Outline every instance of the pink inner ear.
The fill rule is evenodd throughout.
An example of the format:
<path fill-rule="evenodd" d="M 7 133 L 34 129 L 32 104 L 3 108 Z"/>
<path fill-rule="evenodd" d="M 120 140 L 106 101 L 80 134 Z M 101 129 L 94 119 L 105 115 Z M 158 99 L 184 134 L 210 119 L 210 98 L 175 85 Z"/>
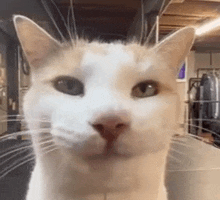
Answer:
<path fill-rule="evenodd" d="M 26 51 L 26 55 L 30 65 L 33 67 L 40 67 L 40 66 L 43 62 L 44 59 L 42 59 L 42 53 L 40 53 L 37 51 Z M 44 56 L 46 56 L 45 54 Z"/>
<path fill-rule="evenodd" d="M 59 42 L 54 39 L 43 29 L 36 24 L 31 20 L 25 17 L 16 17 L 15 23 L 17 34 L 23 49 L 26 55 L 28 61 L 32 68 L 33 67 L 40 67 L 47 59 L 50 56 L 59 49 L 60 45 Z"/>
<path fill-rule="evenodd" d="M 23 48 L 26 54 L 27 58 L 29 62 L 32 67 L 39 67 L 47 60 L 48 56 L 54 52 L 53 45 L 48 42 L 50 41 L 44 41 L 38 40 L 30 42 L 29 42 L 25 45 L 26 42 L 24 43 Z"/>

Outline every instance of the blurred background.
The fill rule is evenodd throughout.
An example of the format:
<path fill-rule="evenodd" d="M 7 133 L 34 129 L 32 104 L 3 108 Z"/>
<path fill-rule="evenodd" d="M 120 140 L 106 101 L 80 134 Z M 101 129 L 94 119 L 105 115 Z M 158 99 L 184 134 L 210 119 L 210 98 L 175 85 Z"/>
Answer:
<path fill-rule="evenodd" d="M 220 108 L 219 104 L 220 100 L 219 80 L 220 62 L 220 0 L 104 0 L 0 0 L 0 119 L 0 149 L 1 153 L 14 146 L 28 145 L 31 143 L 28 135 L 15 135 L 11 133 L 28 130 L 23 119 L 22 104 L 23 98 L 30 85 L 30 69 L 18 41 L 12 22 L 12 16 L 16 14 L 24 15 L 32 19 L 46 30 L 54 37 L 59 40 L 70 39 L 68 31 L 91 40 L 98 38 L 103 41 L 108 42 L 115 40 L 126 40 L 131 38 L 135 38 L 142 43 L 156 43 L 171 33 L 181 28 L 188 26 L 192 26 L 196 28 L 196 39 L 190 53 L 181 67 L 177 77 L 178 89 L 181 99 L 181 110 L 179 122 L 180 126 L 177 136 L 181 133 L 189 133 L 195 136 L 200 136 L 206 143 L 214 145 L 217 149 L 220 145 L 220 141 L 218 136 L 220 133 Z M 34 161 L 20 166 L 7 175 L 0 179 L 0 200 L 23 200 L 30 172 L 32 168 Z M 196 174 L 186 174 L 172 175 L 175 173 L 169 173 L 170 196 L 170 200 L 182 200 L 213 199 L 210 195 L 213 190 L 206 190 L 206 195 L 197 189 L 197 194 L 191 187 L 185 188 L 189 197 L 182 195 L 183 190 L 180 182 L 184 182 Z M 21 160 L 30 152 L 24 152 L 15 156 Z M 9 163 L 0 165 L 0 176 L 4 173 L 4 169 Z M 7 158 L 0 158 L 0 162 L 4 163 Z M 205 184 L 204 180 L 199 179 L 201 185 Z M 215 188 L 215 192 L 220 190 L 212 185 L 211 188 Z M 197 155 L 197 161 L 203 155 Z M 11 139 L 4 141 L 4 137 Z M 192 144 L 198 147 L 196 142 Z M 177 181 L 177 184 L 170 184 Z M 214 199 L 218 200 L 217 195 Z M 205 156 L 209 157 L 210 153 Z M 183 177 L 178 179 L 175 177 Z M 180 191 L 176 193 L 173 191 Z"/>

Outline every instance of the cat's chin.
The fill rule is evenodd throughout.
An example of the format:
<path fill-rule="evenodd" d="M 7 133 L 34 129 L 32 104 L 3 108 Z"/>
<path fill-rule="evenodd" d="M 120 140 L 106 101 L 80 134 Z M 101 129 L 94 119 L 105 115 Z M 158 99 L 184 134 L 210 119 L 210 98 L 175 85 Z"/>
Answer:
<path fill-rule="evenodd" d="M 82 157 L 86 160 L 91 161 L 107 161 L 112 160 L 110 161 L 115 160 L 125 160 L 130 159 L 134 157 L 134 155 L 124 154 L 114 153 L 107 155 L 106 156 L 103 152 L 103 154 L 91 155 Z"/>

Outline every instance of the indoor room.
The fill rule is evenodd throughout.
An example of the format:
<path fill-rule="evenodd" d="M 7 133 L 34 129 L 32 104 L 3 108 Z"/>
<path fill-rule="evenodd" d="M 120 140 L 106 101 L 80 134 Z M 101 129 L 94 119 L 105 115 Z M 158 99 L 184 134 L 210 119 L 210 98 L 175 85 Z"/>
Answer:
<path fill-rule="evenodd" d="M 0 200 L 155 200 L 220 200 L 220 20 L 220 0 L 67 0 L 0 0 L 0 7 Z"/>

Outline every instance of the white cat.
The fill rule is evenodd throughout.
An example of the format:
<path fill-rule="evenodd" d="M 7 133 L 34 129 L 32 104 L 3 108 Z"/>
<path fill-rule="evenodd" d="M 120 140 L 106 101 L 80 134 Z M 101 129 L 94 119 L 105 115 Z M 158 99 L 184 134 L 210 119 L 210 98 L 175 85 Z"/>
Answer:
<path fill-rule="evenodd" d="M 168 200 L 164 184 L 164 177 L 166 160 L 172 136 L 176 129 L 179 101 L 176 89 L 176 76 L 178 68 L 191 48 L 194 38 L 194 29 L 189 27 L 181 30 L 172 35 L 154 47 L 147 47 L 134 42 L 123 43 L 119 41 L 114 43 L 103 43 L 98 41 L 90 42 L 83 40 L 72 41 L 68 44 L 62 44 L 54 39 L 46 32 L 32 21 L 24 16 L 16 15 L 14 19 L 17 34 L 31 67 L 32 85 L 24 99 L 24 108 L 25 118 L 32 133 L 32 138 L 36 159 L 36 164 L 32 174 L 26 199 L 31 200 L 127 200 Z"/>

